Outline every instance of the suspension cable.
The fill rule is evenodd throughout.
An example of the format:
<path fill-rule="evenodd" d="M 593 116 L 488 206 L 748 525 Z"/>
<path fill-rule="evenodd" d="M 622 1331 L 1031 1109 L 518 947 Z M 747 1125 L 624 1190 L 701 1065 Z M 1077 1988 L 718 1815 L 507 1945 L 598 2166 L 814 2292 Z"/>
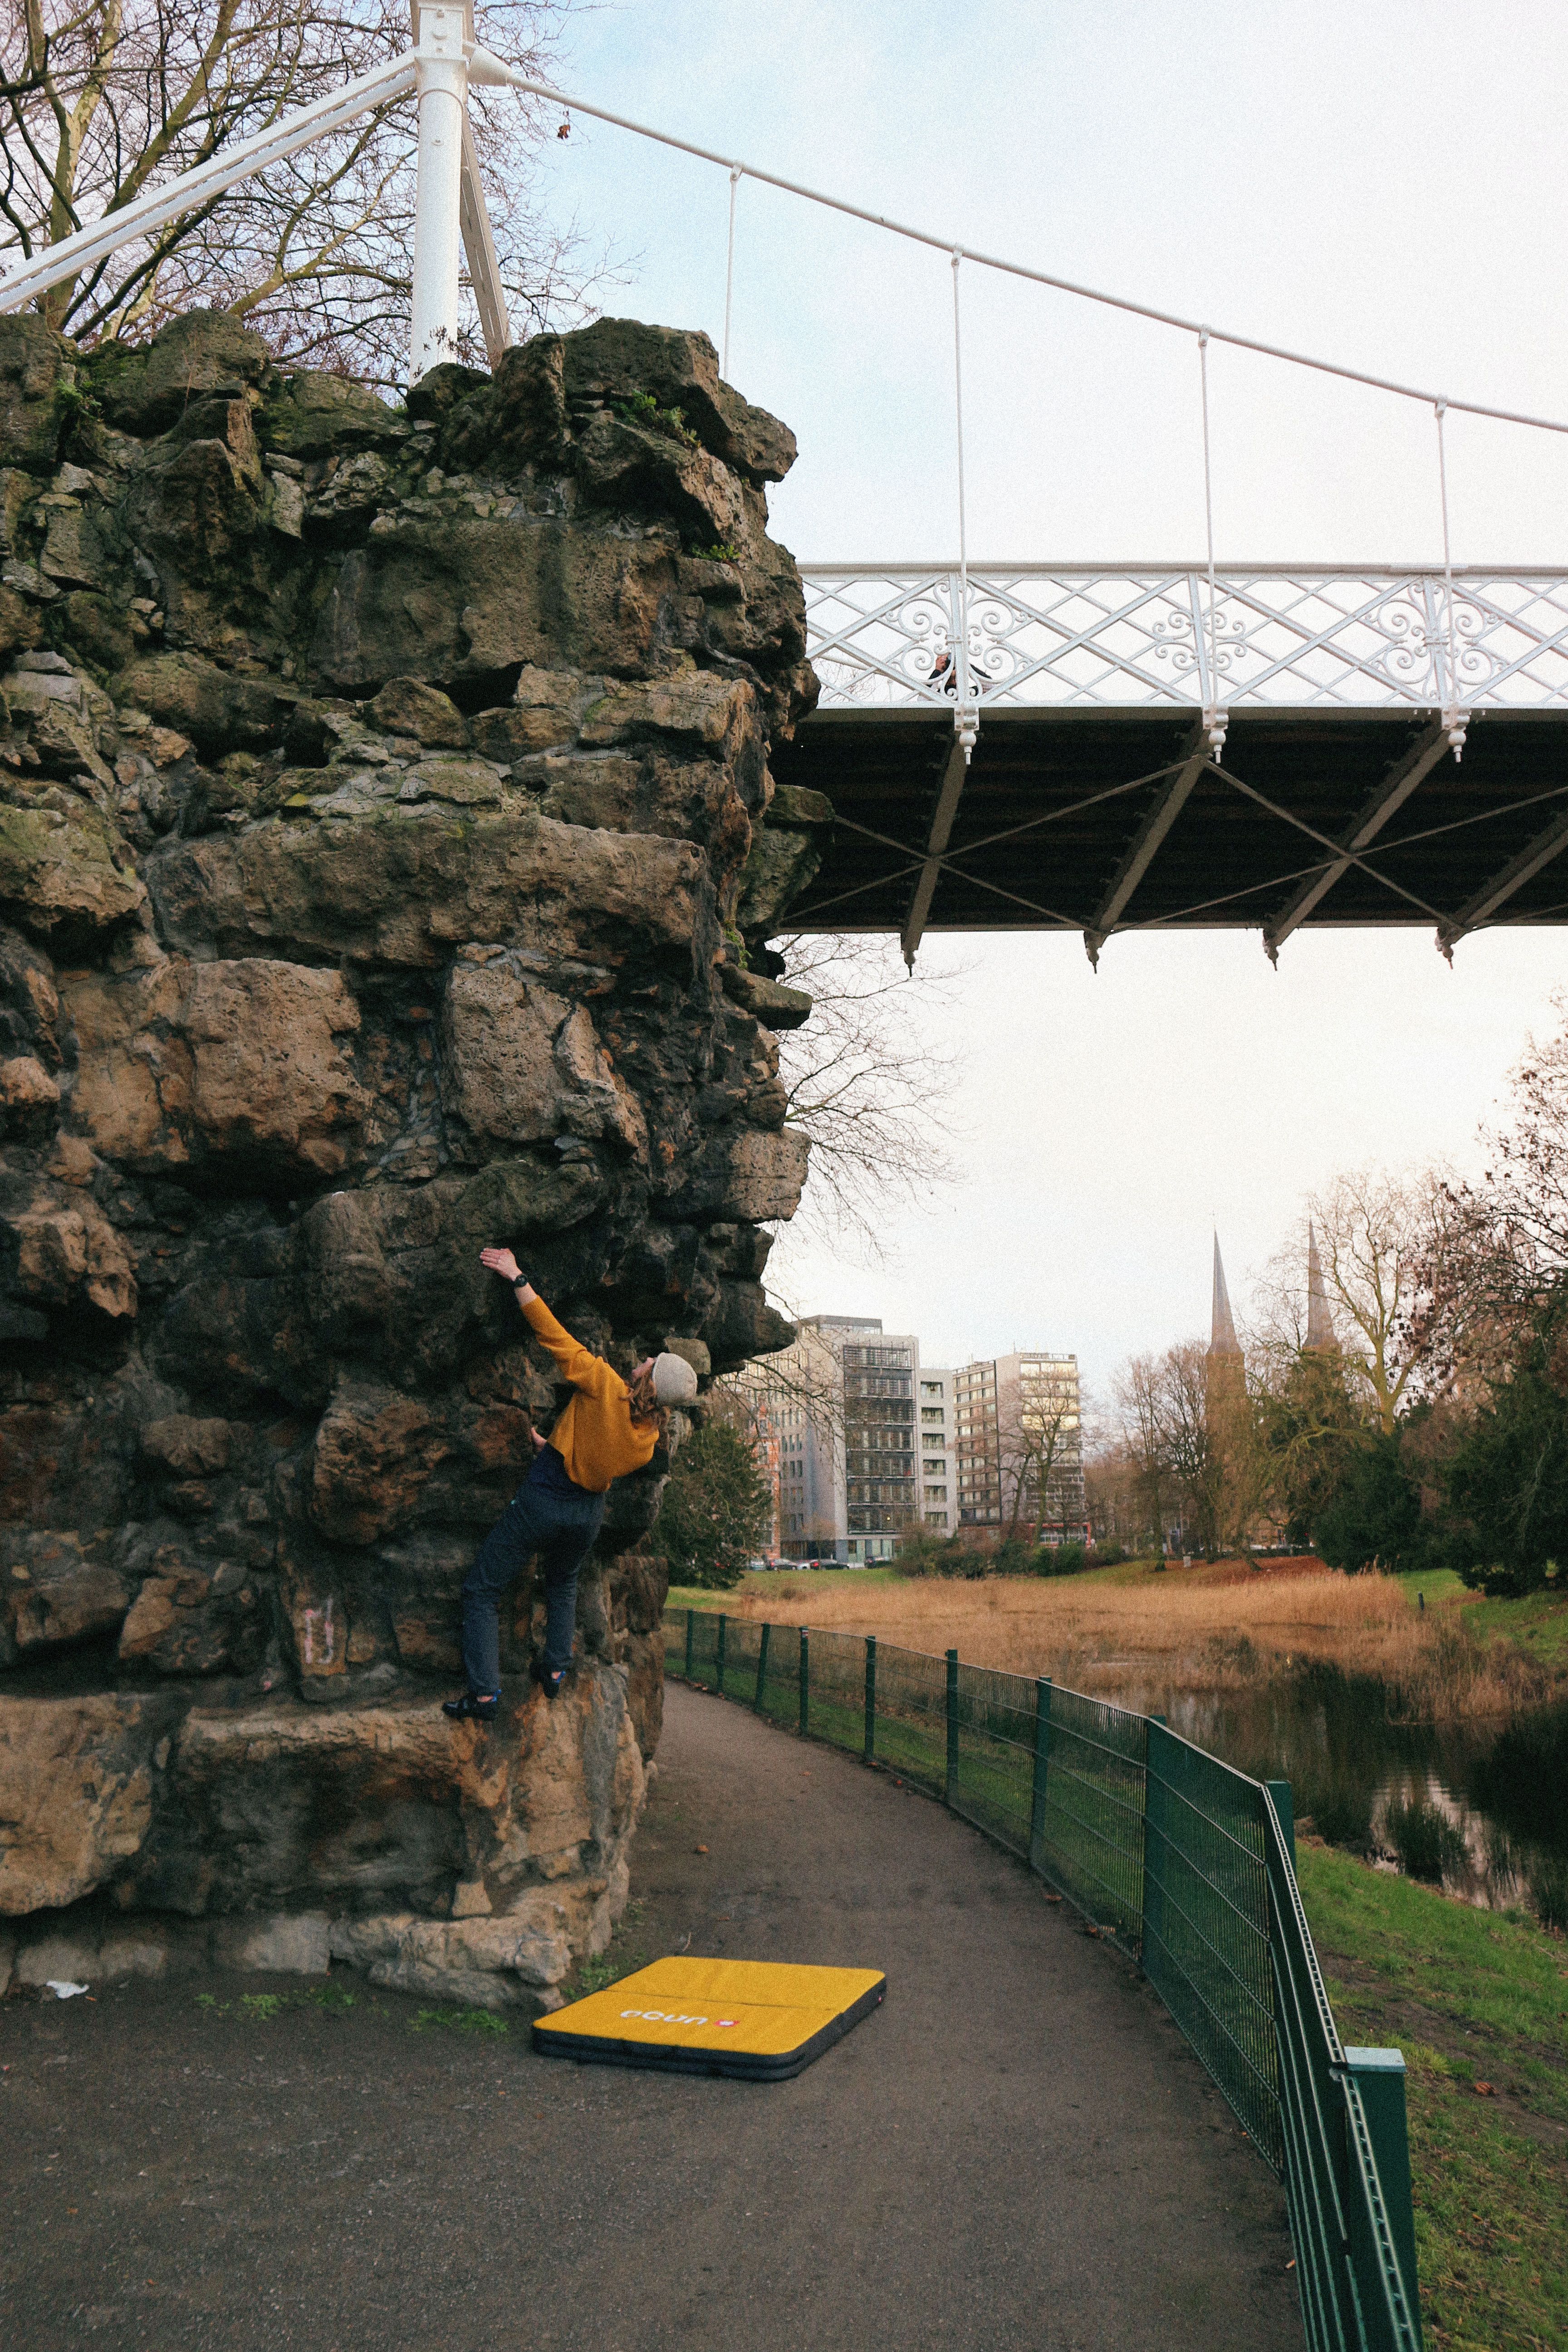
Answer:
<path fill-rule="evenodd" d="M 1221 760 L 1226 730 L 1226 715 L 1220 709 L 1219 669 L 1217 649 L 1217 602 L 1213 513 L 1207 354 L 1209 333 L 1205 328 L 1198 332 L 1200 368 L 1208 596 L 1209 689 L 1203 720 L 1215 761 Z"/>
<path fill-rule="evenodd" d="M 735 232 L 737 187 L 745 169 L 742 164 L 731 163 L 729 174 L 730 187 L 726 278 L 721 374 L 728 382 Z"/>
<path fill-rule="evenodd" d="M 1206 332 L 1213 341 L 1430 406 L 1440 397 L 1430 391 L 1227 330 L 1203 327 L 1197 320 L 1010 260 L 965 247 L 964 257 L 984 268 L 1194 335 Z M 900 221 L 574 97 L 509 68 L 497 75 L 517 89 L 704 161 L 919 244 L 951 253 L 956 249 L 953 239 Z M 1447 399 L 1447 408 L 1499 422 L 1568 436 L 1568 422 L 1501 408 L 1478 402 Z"/>
<path fill-rule="evenodd" d="M 1445 422 L 1447 403 L 1440 397 L 1434 404 L 1437 447 L 1444 559 L 1447 653 L 1447 688 L 1441 717 L 1456 762 L 1460 760 L 1467 733 L 1466 715 L 1458 709 L 1458 683 L 1453 576 L 1446 461 Z"/>

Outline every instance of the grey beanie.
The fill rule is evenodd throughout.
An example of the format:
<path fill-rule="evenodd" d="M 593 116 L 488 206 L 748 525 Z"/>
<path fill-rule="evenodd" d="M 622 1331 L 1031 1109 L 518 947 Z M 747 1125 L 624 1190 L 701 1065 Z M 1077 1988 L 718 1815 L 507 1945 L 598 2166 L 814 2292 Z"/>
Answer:
<path fill-rule="evenodd" d="M 652 1377 L 655 1397 L 661 1405 L 687 1404 L 696 1397 L 698 1391 L 698 1377 L 693 1368 L 684 1358 L 669 1352 L 662 1352 L 654 1359 Z"/>

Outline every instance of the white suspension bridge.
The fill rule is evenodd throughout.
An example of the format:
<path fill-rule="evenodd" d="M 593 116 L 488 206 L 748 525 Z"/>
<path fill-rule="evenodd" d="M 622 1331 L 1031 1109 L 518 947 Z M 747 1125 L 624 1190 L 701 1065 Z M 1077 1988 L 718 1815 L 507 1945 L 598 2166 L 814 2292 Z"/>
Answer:
<path fill-rule="evenodd" d="M 928 929 L 1044 928 L 1081 929 L 1091 958 L 1120 931 L 1214 924 L 1259 928 L 1270 957 L 1302 925 L 1431 923 L 1443 953 L 1484 924 L 1568 921 L 1568 573 L 1452 564 L 1445 423 L 1450 410 L 1553 435 L 1568 423 L 1449 396 L 1166 312 L 905 224 L 623 116 L 519 73 L 476 43 L 471 0 L 413 0 L 414 44 L 405 53 L 26 260 L 0 282 L 0 310 L 15 310 L 364 113 L 414 92 L 418 138 L 409 377 L 414 381 L 458 350 L 461 247 L 491 365 L 512 341 L 468 110 L 469 87 L 507 88 L 700 158 L 729 174 L 729 218 L 721 364 L 728 371 L 738 188 L 746 178 L 947 254 L 952 266 L 957 558 L 942 563 L 805 565 L 809 650 L 824 684 L 820 709 L 774 757 L 780 781 L 826 792 L 837 815 L 832 848 L 793 921 L 807 928 L 897 930 L 910 962 Z M 961 284 L 965 266 L 1002 273 L 1154 322 L 1194 340 L 1201 380 L 1206 549 L 1201 562 L 1099 566 L 971 562 L 965 513 Z M 1233 565 L 1215 561 L 1207 355 L 1218 342 L 1429 406 L 1445 561 L 1440 567 Z"/>

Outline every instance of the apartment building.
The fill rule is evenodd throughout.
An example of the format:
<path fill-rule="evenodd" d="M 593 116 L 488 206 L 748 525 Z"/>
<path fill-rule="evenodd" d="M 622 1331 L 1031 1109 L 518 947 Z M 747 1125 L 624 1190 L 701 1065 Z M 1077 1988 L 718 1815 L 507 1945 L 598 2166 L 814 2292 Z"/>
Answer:
<path fill-rule="evenodd" d="M 773 1496 L 773 1555 L 860 1565 L 889 1559 L 901 1534 L 915 1527 L 984 1542 L 1016 1531 L 1054 1543 L 1086 1536 L 1077 1357 L 1026 1351 L 955 1369 L 922 1366 L 916 1335 L 885 1333 L 879 1318 L 824 1315 L 804 1319 L 795 1346 L 752 1369 L 747 1391 L 757 1432 L 757 1454 Z"/>
<path fill-rule="evenodd" d="M 918 1379 L 918 1433 L 920 1463 L 921 1520 L 927 1528 L 939 1535 L 951 1535 L 958 1525 L 958 1484 L 956 1454 L 955 1387 L 957 1376 L 953 1370 L 920 1365 Z"/>
<path fill-rule="evenodd" d="M 771 1490 L 773 1527 L 763 1545 L 770 1557 L 846 1559 L 846 1513 L 841 1366 L 835 1347 L 813 1326 L 805 1324 L 792 1348 L 751 1366 L 739 1384 L 752 1418 L 756 1458 Z"/>
<path fill-rule="evenodd" d="M 812 1326 L 836 1349 L 840 1363 L 846 1491 L 846 1559 L 861 1564 L 889 1559 L 900 1536 L 919 1523 L 915 1394 L 919 1380 L 919 1340 L 914 1336 L 884 1334 L 879 1318 L 811 1318 Z"/>
<path fill-rule="evenodd" d="M 1031 1538 L 1037 1528 L 1047 1543 L 1087 1539 L 1082 1457 L 1080 1397 L 1077 1357 L 1036 1350 L 972 1363 L 953 1372 L 953 1449 L 957 1508 L 956 1532 L 982 1540 L 1016 1532 Z"/>

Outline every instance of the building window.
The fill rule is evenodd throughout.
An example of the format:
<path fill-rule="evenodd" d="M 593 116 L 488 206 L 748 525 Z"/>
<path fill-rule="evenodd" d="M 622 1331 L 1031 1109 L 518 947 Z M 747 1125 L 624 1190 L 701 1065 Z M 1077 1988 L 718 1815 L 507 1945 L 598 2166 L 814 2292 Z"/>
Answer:
<path fill-rule="evenodd" d="M 947 1489 L 945 1485 L 938 1485 L 927 1484 L 924 1488 L 924 1498 L 927 1503 L 940 1502 L 944 1504 L 947 1499 Z"/>
<path fill-rule="evenodd" d="M 945 1528 L 947 1524 L 947 1514 L 941 1510 L 928 1510 L 925 1514 L 925 1521 L 928 1526 L 935 1528 Z"/>

